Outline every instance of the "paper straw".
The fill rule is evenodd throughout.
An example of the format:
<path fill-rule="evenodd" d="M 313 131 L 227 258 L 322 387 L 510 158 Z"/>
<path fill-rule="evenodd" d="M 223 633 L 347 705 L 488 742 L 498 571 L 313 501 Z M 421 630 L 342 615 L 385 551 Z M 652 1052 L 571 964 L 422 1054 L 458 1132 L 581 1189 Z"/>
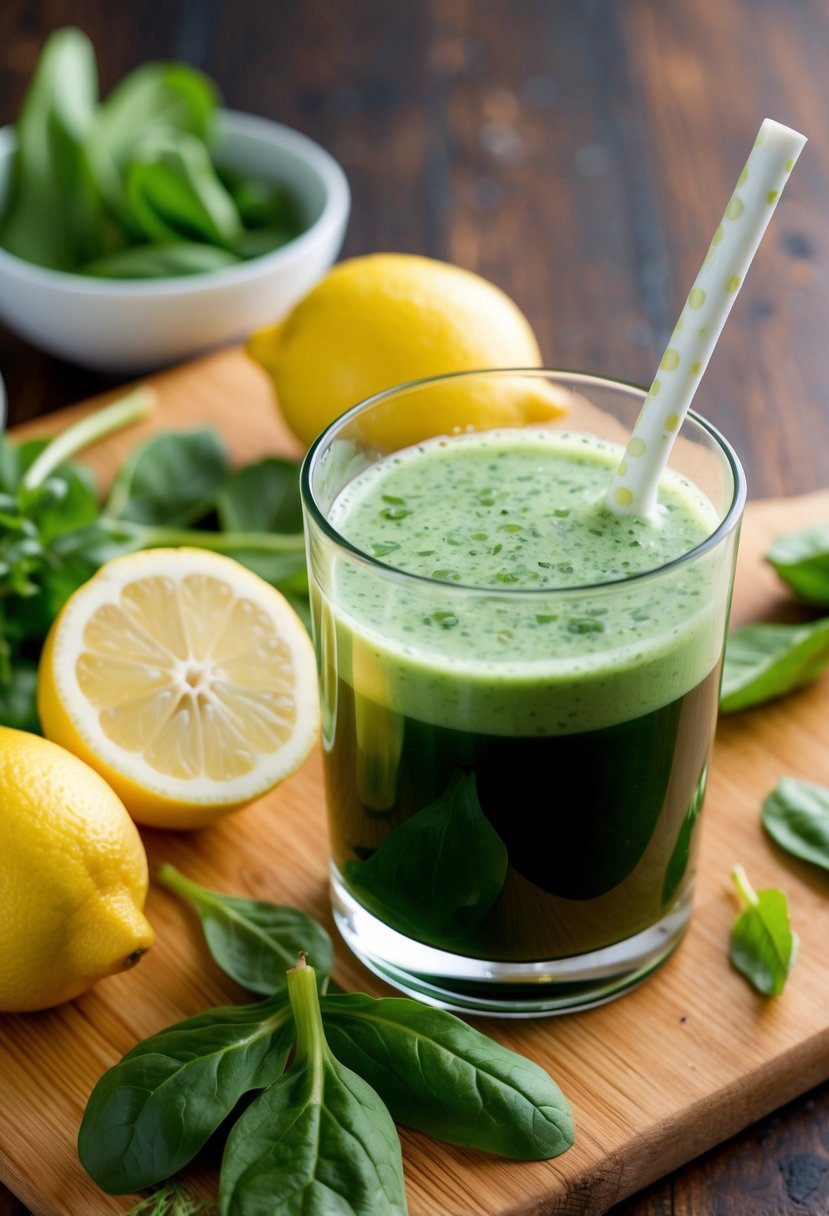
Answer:
<path fill-rule="evenodd" d="M 678 432 L 792 168 L 807 140 L 803 135 L 768 118 L 763 123 L 671 337 L 607 494 L 606 505 L 615 515 L 655 517 L 658 485 Z"/>

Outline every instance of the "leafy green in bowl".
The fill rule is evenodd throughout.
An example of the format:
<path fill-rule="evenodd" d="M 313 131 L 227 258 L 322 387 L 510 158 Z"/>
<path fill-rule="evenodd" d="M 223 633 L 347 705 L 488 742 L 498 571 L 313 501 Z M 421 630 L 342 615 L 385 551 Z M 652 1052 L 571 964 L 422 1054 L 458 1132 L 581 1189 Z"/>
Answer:
<path fill-rule="evenodd" d="M 20 335 L 49 352 L 91 367 L 118 372 L 141 372 L 193 356 L 279 320 L 329 268 L 340 247 L 349 210 L 349 189 L 341 168 L 325 150 L 297 132 L 266 119 L 219 109 L 216 87 L 200 73 L 180 63 L 151 63 L 134 70 L 99 104 L 94 52 L 81 31 L 66 28 L 53 35 L 45 46 L 16 126 L 0 130 L 0 318 Z"/>

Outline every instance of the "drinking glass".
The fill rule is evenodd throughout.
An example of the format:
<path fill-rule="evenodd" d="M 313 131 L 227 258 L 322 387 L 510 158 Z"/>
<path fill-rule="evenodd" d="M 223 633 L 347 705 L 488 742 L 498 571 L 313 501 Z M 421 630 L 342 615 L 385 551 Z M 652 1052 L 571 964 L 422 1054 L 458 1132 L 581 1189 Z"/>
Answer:
<path fill-rule="evenodd" d="M 325 785 L 330 837 L 332 902 L 337 926 L 348 945 L 368 967 L 401 990 L 443 1007 L 512 1017 L 564 1012 L 601 1003 L 637 985 L 672 954 L 689 924 L 699 834 L 746 481 L 726 439 L 692 411 L 670 455 L 670 474 L 703 495 L 712 520 L 710 533 L 698 546 L 647 572 L 567 588 L 459 584 L 444 577 L 451 563 L 452 499 L 445 496 L 446 532 L 430 578 L 394 568 L 394 551 L 361 552 L 342 534 L 337 505 L 353 481 L 378 461 L 406 460 L 398 452 L 441 435 L 442 419 L 454 419 L 445 443 L 496 424 L 588 437 L 622 454 L 645 394 L 639 387 L 587 374 L 544 370 L 466 372 L 400 386 L 356 406 L 329 426 L 307 454 L 301 475 L 313 623 L 321 688 Z M 561 405 L 561 416 L 539 422 L 538 401 Z M 526 647 L 517 661 L 510 641 L 520 631 Z"/>

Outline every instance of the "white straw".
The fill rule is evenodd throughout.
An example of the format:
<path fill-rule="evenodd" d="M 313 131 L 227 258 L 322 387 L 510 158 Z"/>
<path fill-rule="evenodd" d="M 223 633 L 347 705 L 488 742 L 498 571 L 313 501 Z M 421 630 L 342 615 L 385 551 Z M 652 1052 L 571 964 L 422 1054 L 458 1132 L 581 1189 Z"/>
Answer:
<path fill-rule="evenodd" d="M 616 515 L 654 516 L 658 485 L 674 442 L 723 327 L 791 171 L 807 139 L 802 134 L 767 118 L 761 128 L 668 344 L 625 451 L 607 493 L 607 507 Z"/>

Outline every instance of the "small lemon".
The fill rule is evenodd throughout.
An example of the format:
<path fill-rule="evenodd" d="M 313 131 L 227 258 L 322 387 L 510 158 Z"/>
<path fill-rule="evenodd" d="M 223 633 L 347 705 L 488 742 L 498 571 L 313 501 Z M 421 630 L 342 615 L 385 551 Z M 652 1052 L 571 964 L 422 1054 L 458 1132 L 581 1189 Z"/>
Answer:
<path fill-rule="evenodd" d="M 340 263 L 323 278 L 280 324 L 252 334 L 247 351 L 270 373 L 283 415 L 292 431 L 306 444 L 347 409 L 374 394 L 409 381 L 452 372 L 489 368 L 539 367 L 541 360 L 538 344 L 526 318 L 508 296 L 490 282 L 456 266 L 418 256 L 388 253 L 360 257 Z M 495 385 L 471 383 L 438 393 L 419 394 L 410 411 L 399 411 L 365 439 L 387 449 L 405 446 L 430 436 L 472 427 L 479 429 L 544 421 L 563 412 L 563 394 L 541 382 L 531 386 L 516 379 Z"/>
<path fill-rule="evenodd" d="M 60 746 L 28 733 L 0 726 L 0 856 L 3 862 L 0 883 L 0 1011 L 29 1011 L 51 1007 L 76 997 L 102 978 L 131 966 L 153 944 L 154 932 L 142 913 L 148 882 L 146 857 L 138 832 L 120 800 L 95 771 Z"/>
<path fill-rule="evenodd" d="M 151 826 L 182 828 L 203 826 L 259 797 L 295 770 L 307 756 L 318 736 L 319 710 L 314 652 L 308 633 L 282 594 L 233 559 L 204 550 L 182 548 L 147 550 L 111 560 L 70 597 L 50 630 L 41 658 L 38 683 L 38 708 L 45 735 L 79 756 L 104 777 L 121 798 L 134 819 Z"/>

